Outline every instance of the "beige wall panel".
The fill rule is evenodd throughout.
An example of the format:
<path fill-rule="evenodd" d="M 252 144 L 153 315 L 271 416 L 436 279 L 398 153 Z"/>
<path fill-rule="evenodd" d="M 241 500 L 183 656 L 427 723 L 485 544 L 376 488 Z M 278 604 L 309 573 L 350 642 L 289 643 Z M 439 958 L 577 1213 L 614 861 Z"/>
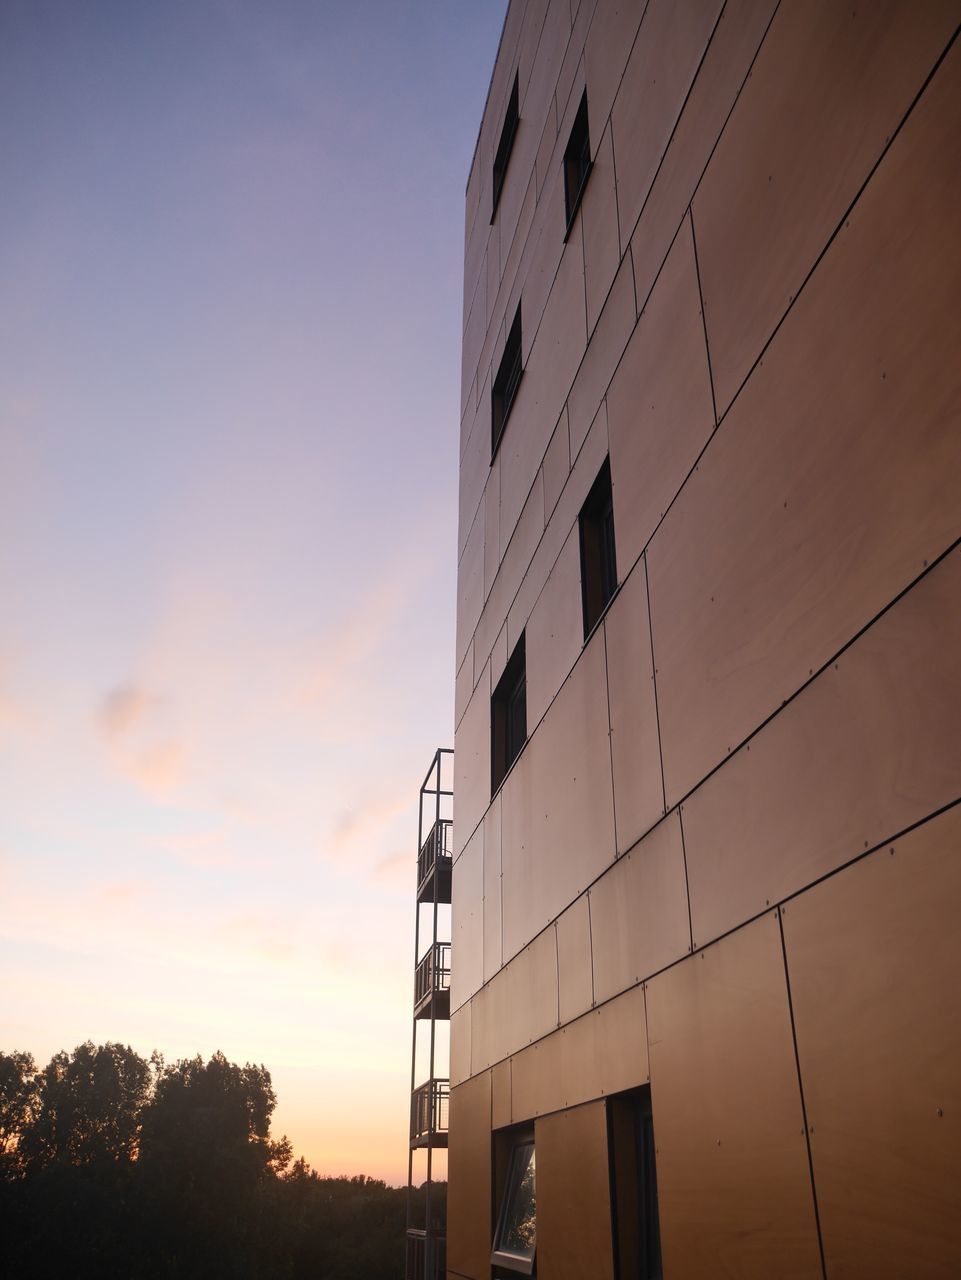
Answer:
<path fill-rule="evenodd" d="M 642 559 L 621 587 L 604 620 L 609 690 L 612 759 L 617 850 L 621 854 L 662 817 L 664 810 L 653 662 L 651 651 L 645 563 Z M 619 507 L 615 505 L 615 527 L 619 517 Z"/>
<path fill-rule="evenodd" d="M 483 909 L 484 889 L 484 824 L 480 823 L 474 832 L 453 867 L 451 901 L 451 937 L 452 941 L 450 995 L 451 1009 L 459 1009 L 484 983 L 484 913 Z"/>
<path fill-rule="evenodd" d="M 527 695 L 527 718 L 528 734 L 538 724 L 572 668 L 583 646 L 583 616 L 581 596 L 579 528 L 575 526 L 570 533 L 539 597 L 534 606 L 526 626 Z"/>
<path fill-rule="evenodd" d="M 493 646 L 490 659 L 490 691 L 492 695 L 506 667 L 509 655 L 507 640 L 507 626 L 505 622 Z"/>
<path fill-rule="evenodd" d="M 498 326 L 505 322 L 507 310 L 507 299 L 514 286 L 524 253 L 527 248 L 536 209 L 536 190 L 534 177 L 532 173 L 527 180 L 527 186 L 513 239 L 510 245 L 503 248 L 502 252 L 505 258 L 501 275 L 501 282 L 498 293 L 491 305 L 492 314 L 491 321 Z M 484 364 L 484 350 L 482 350 L 481 363 Z"/>
<path fill-rule="evenodd" d="M 545 455 L 543 466 L 543 476 L 545 511 L 545 519 L 549 521 L 570 473 L 570 451 L 569 442 L 568 411 L 566 406 L 560 417 Z"/>
<path fill-rule="evenodd" d="M 551 0 L 539 31 L 528 82 L 521 84 L 521 114 L 531 119 L 536 127 L 538 142 L 541 137 L 545 121 L 554 107 L 554 93 L 571 32 L 571 16 L 569 0 Z"/>
<path fill-rule="evenodd" d="M 515 1055 L 512 1060 L 512 1121 L 516 1123 L 646 1083 L 649 1077 L 647 1037 L 643 989 L 638 986 L 562 1028 L 558 1031 Z"/>
<path fill-rule="evenodd" d="M 517 275 L 508 295 L 504 316 L 512 317 L 523 292 L 523 337 L 522 349 L 525 361 L 540 323 L 565 247 L 563 240 L 565 227 L 562 173 L 558 163 L 554 163 L 547 174 L 544 187 L 539 195 L 528 240 L 522 252 Z"/>
<path fill-rule="evenodd" d="M 906 595 L 756 736 L 685 802 L 682 812 L 689 878 L 694 941 L 696 946 L 796 891 L 952 800 L 961 792 L 961 674 L 956 656 L 961 650 L 961 551 L 954 552 Z"/>
<path fill-rule="evenodd" d="M 607 393 L 618 573 L 623 577 L 636 561 L 714 428 L 714 413 L 690 221 L 684 220 Z"/>
<path fill-rule="evenodd" d="M 622 262 L 570 392 L 569 403 L 571 451 L 575 458 L 592 423 L 635 325 L 636 315 L 631 261 L 628 253 Z"/>
<path fill-rule="evenodd" d="M 484 580 L 484 596 L 485 602 L 492 589 L 500 563 L 499 516 L 500 492 L 500 454 L 498 454 L 490 465 L 484 498 L 485 506 Z"/>
<path fill-rule="evenodd" d="M 682 5 L 673 0 L 650 0 L 615 100 L 612 117 L 616 153 L 618 214 L 626 241 L 639 216 L 721 10 L 724 0 L 689 0 Z"/>
<path fill-rule="evenodd" d="M 511 1124 L 511 1066 L 510 1059 L 506 1059 L 493 1067 L 491 1072 L 492 1086 L 492 1129 L 507 1127 Z"/>
<path fill-rule="evenodd" d="M 566 107 L 570 102 L 575 83 L 579 73 L 582 81 L 584 74 L 584 56 L 586 39 L 595 8 L 595 0 L 585 0 L 578 4 L 571 4 L 573 19 L 571 35 L 555 88 L 555 100 L 559 117 L 564 115 Z"/>
<path fill-rule="evenodd" d="M 511 956 L 583 891 L 614 858 L 614 834 L 603 635 L 597 631 L 504 785 L 502 796 L 503 834 L 502 838 L 504 958 Z"/>
<path fill-rule="evenodd" d="M 470 1077 L 471 1071 L 471 1014 L 470 1005 L 466 1004 L 452 1013 L 450 1021 L 450 1079 L 452 1087 L 458 1085 Z"/>
<path fill-rule="evenodd" d="M 591 923 L 587 894 L 578 898 L 556 921 L 558 960 L 559 1022 L 565 1024 L 592 1008 L 594 1000 L 591 953 Z"/>
<path fill-rule="evenodd" d="M 462 662 L 483 608 L 484 544 L 484 511 L 482 507 L 477 514 L 458 567 L 457 580 L 456 649 L 456 663 Z"/>
<path fill-rule="evenodd" d="M 516 244 L 522 248 L 524 232 L 523 212 L 544 120 L 531 118 L 525 114 L 522 109 L 494 225 L 501 229 L 501 257 L 505 260 Z M 493 306 L 495 322 L 500 317 Z"/>
<path fill-rule="evenodd" d="M 629 853 L 620 858 L 589 890 L 595 1000 L 603 1001 L 688 954 L 691 944 L 684 857 L 679 818 L 675 811 L 664 820 Z"/>
<path fill-rule="evenodd" d="M 961 166 L 944 163 L 961 135 L 961 46 L 954 47 L 862 195 L 849 221 L 812 277 L 651 543 L 648 556 L 663 758 L 669 805 L 684 794 L 890 601 L 922 567 L 961 534 L 961 431 L 961 368 L 956 355 L 961 348 L 961 256 L 957 252 L 957 210 L 961 205 Z"/>
<path fill-rule="evenodd" d="M 544 506 L 542 472 L 538 471 L 520 519 L 515 528 L 510 543 L 503 551 L 502 562 L 481 615 L 475 635 L 475 651 L 490 653 L 503 628 L 509 607 L 528 568 L 544 532 Z M 510 641 L 511 649 L 516 640 Z"/>
<path fill-rule="evenodd" d="M 567 537 L 578 518 L 578 514 L 608 452 L 606 408 L 603 402 L 582 448 L 573 464 L 569 478 L 508 613 L 508 636 L 514 643 L 526 625 L 530 612 Z"/>
<path fill-rule="evenodd" d="M 826 1265 L 831 1280 L 898 1280 L 905 1276 L 950 1280 L 961 1274 L 961 986 L 956 979 L 961 970 L 961 807 L 955 808 L 800 896 L 785 907 L 783 926 Z"/>
<path fill-rule="evenodd" d="M 466 655 L 455 677 L 455 727 L 458 725 L 473 691 L 473 641 L 471 641 Z"/>
<path fill-rule="evenodd" d="M 448 1171 L 447 1228 L 448 1232 L 447 1263 L 451 1269 L 474 1280 L 488 1280 L 490 1273 L 490 1255 L 492 1235 L 491 1208 L 491 1083 L 489 1071 L 451 1090 Z"/>
<path fill-rule="evenodd" d="M 535 172 L 534 179 L 538 196 L 539 196 L 548 175 L 552 162 L 557 133 L 557 124 L 556 103 L 552 98 L 542 133 L 535 161 Z"/>
<path fill-rule="evenodd" d="M 485 489 L 490 471 L 490 413 L 478 412 L 475 416 L 474 424 L 460 466 L 458 530 L 458 558 L 462 555 L 478 509 L 483 502 Z"/>
<path fill-rule="evenodd" d="M 613 1275 L 612 1231 L 606 1103 L 597 1102 L 541 1118 L 534 1127 L 537 1164 L 537 1274 L 544 1280 L 609 1280 Z"/>
<path fill-rule="evenodd" d="M 503 457 L 501 476 L 501 544 L 506 546 L 542 460 L 586 345 L 586 322 L 582 251 L 578 234 L 568 241 L 533 347 L 530 351 L 515 403 L 500 446 Z M 522 309 L 522 329 L 527 323 Z"/>
<path fill-rule="evenodd" d="M 491 317 L 499 291 L 501 278 L 501 229 L 500 220 L 498 219 L 491 225 L 486 263 L 487 273 L 486 303 L 488 324 L 490 324 Z"/>
<path fill-rule="evenodd" d="M 857 8 L 830 0 L 788 0 L 780 6 L 748 82 L 735 107 L 694 199 L 694 217 L 718 412 L 723 413 L 895 129 L 955 29 L 960 14 L 956 0 L 932 0 L 920 5 L 891 0 Z"/>
<path fill-rule="evenodd" d="M 583 226 L 588 334 L 592 333 L 617 270 L 621 257 L 618 227 L 614 158 L 610 125 L 598 142 L 598 133 L 592 136 L 593 164 L 581 206 Z"/>
<path fill-rule="evenodd" d="M 557 1027 L 558 992 L 556 932 L 552 925 L 529 944 L 508 964 L 503 967 L 472 1001 L 471 1062 L 473 1073 L 485 1069 L 538 1038 L 548 1034 Z"/>
<path fill-rule="evenodd" d="M 486 665 L 459 725 L 455 731 L 454 790 L 456 798 L 453 819 L 453 852 L 456 859 L 481 819 L 489 803 L 490 793 L 490 710 L 489 673 Z"/>
<path fill-rule="evenodd" d="M 478 278 L 472 286 L 471 303 L 465 328 L 462 351 L 461 390 L 461 414 L 468 408 L 471 388 L 473 387 L 481 351 L 487 331 L 487 312 L 486 293 L 487 285 L 486 250 L 489 228 L 485 228 L 483 236 L 484 251 L 479 256 Z"/>
<path fill-rule="evenodd" d="M 498 793 L 485 815 L 483 824 L 484 844 L 483 973 L 484 982 L 488 981 L 501 966 L 503 961 L 501 885 L 501 799 Z"/>
<path fill-rule="evenodd" d="M 593 137 L 599 136 L 609 116 L 645 7 L 643 0 L 597 0 L 585 47 L 585 57 L 589 105 L 589 122 Z"/>
<path fill-rule="evenodd" d="M 727 0 L 696 78 L 631 239 L 631 244 L 638 306 L 643 306 L 738 92 L 776 8 L 776 0 Z M 617 164 L 619 147 L 615 144 L 615 160 Z M 631 228 L 623 228 L 622 235 L 628 235 Z"/>
<path fill-rule="evenodd" d="M 773 912 L 649 981 L 646 991 L 661 1240 L 665 1275 L 684 1280 L 713 1276 L 742 1280 L 819 1280 L 822 1274 L 778 919 Z"/>

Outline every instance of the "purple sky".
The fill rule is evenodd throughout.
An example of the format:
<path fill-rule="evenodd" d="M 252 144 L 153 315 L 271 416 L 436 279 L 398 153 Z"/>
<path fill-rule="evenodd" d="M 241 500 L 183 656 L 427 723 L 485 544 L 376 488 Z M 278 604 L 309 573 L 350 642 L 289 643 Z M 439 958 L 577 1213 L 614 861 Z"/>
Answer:
<path fill-rule="evenodd" d="M 320 1170 L 405 1178 L 417 788 L 436 745 L 452 741 L 454 584 L 464 189 L 505 8 L 504 0 L 421 3 L 7 0 L 0 6 L 0 728 L 0 1049 L 29 1048 L 41 1060 L 84 1039 L 116 1039 L 172 1057 L 214 1051 L 267 1063 L 280 1096 L 276 1125 Z"/>

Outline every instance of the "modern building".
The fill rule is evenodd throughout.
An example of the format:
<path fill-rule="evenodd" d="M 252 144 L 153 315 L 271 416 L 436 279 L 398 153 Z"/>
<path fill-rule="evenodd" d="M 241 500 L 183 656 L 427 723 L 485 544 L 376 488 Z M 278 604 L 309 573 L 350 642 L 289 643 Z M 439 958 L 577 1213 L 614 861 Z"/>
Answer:
<path fill-rule="evenodd" d="M 574 1280 L 961 1277 L 961 50 L 958 0 L 510 0 L 467 189 L 456 662 L 447 1276 L 471 1280 L 525 1274 Z"/>

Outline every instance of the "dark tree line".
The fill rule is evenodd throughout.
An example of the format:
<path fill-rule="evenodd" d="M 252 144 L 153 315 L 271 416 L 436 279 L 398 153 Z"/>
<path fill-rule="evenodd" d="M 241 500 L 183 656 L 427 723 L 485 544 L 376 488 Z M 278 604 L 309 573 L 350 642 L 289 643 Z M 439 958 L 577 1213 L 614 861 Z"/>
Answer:
<path fill-rule="evenodd" d="M 367 1177 L 321 1177 L 302 1160 L 292 1162 L 289 1142 L 271 1138 L 270 1123 L 276 1100 L 269 1073 L 262 1065 L 237 1066 L 219 1052 L 206 1062 L 199 1057 L 167 1063 L 157 1053 L 148 1061 L 124 1045 L 84 1043 L 71 1054 L 60 1052 L 40 1071 L 28 1053 L 0 1053 L 0 1236 L 5 1274 L 38 1278 L 161 1280 L 198 1277 L 214 1280 L 402 1280 L 404 1255 L 405 1191 Z"/>

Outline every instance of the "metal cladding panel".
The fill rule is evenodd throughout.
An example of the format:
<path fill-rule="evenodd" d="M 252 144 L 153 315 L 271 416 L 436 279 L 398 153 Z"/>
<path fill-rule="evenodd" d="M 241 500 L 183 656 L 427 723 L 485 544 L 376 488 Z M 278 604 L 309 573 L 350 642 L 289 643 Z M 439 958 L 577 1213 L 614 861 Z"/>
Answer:
<path fill-rule="evenodd" d="M 473 691 L 473 642 L 471 642 L 466 655 L 459 668 L 455 680 L 455 726 L 458 725 Z"/>
<path fill-rule="evenodd" d="M 478 1072 L 505 1058 L 523 1046 L 555 1029 L 558 1024 L 558 978 L 555 930 L 553 924 L 499 971 L 471 1002 L 472 1016 L 471 1048 L 473 1073 Z"/>
<path fill-rule="evenodd" d="M 530 4 L 532 22 L 530 36 L 532 49 L 529 79 L 521 84 L 521 112 L 534 122 L 538 140 L 542 134 L 545 120 L 553 103 L 555 87 L 559 77 L 571 32 L 571 7 L 568 0 L 550 0 L 549 4 L 540 1 Z"/>
<path fill-rule="evenodd" d="M 605 657 L 602 632 L 597 631 L 533 737 L 529 740 L 502 790 L 502 863 L 504 958 L 513 955 L 572 902 L 614 858 L 614 832 Z"/>
<path fill-rule="evenodd" d="M 483 910 L 483 979 L 486 983 L 500 968 L 503 962 L 501 888 L 501 802 L 498 794 L 485 815 L 483 826 L 484 835 Z"/>
<path fill-rule="evenodd" d="M 690 222 L 685 218 L 611 384 L 607 400 L 617 560 L 622 576 L 634 565 L 714 429 L 714 413 Z"/>
<path fill-rule="evenodd" d="M 645 9 L 644 0 L 597 0 L 592 21 L 587 36 L 584 53 L 589 94 L 589 120 L 593 129 L 601 128 L 608 118 Z"/>
<path fill-rule="evenodd" d="M 696 194 L 693 209 L 718 410 L 722 415 L 900 122 L 953 33 L 961 15 L 956 0 L 930 0 L 922 5 L 882 0 L 867 6 L 842 5 L 833 0 L 787 0 L 779 9 Z M 857 327 L 846 330 L 843 348 L 851 346 Z M 902 231 L 912 223 L 911 211 L 897 222 Z M 910 202 L 914 192 L 904 191 L 903 200 Z"/>
<path fill-rule="evenodd" d="M 820 1280 L 822 1272 L 778 918 L 773 912 L 651 980 L 646 991 L 661 1240 L 665 1275 L 682 1280 L 713 1276 L 744 1280 Z"/>
<path fill-rule="evenodd" d="M 491 1233 L 491 1077 L 488 1071 L 451 1090 L 449 1109 L 450 1123 L 448 1161 L 447 1229 L 448 1233 L 447 1262 L 451 1269 L 474 1280 L 488 1280 L 490 1272 Z"/>
<path fill-rule="evenodd" d="M 491 439 L 490 413 L 480 410 L 476 415 L 460 465 L 458 532 L 458 558 L 462 555 L 478 509 L 482 503 L 490 469 Z"/>
<path fill-rule="evenodd" d="M 570 474 L 570 451 L 569 442 L 568 411 L 566 407 L 561 415 L 545 455 L 542 466 L 545 509 L 545 520 L 549 521 Z"/>
<path fill-rule="evenodd" d="M 548 1280 L 602 1280 L 613 1277 L 613 1255 L 606 1103 L 596 1102 L 538 1119 L 534 1127 L 537 1164 L 537 1274 Z"/>
<path fill-rule="evenodd" d="M 783 927 L 827 1273 L 834 1280 L 871 1276 L 873 1280 L 898 1280 L 905 1276 L 950 1280 L 961 1274 L 961 974 L 961 807 L 956 807 L 791 901 L 784 910 Z"/>
<path fill-rule="evenodd" d="M 567 1023 L 591 1008 L 594 1002 L 591 953 L 591 926 L 588 899 L 586 893 L 576 900 L 556 921 L 558 958 L 558 988 L 559 1020 L 561 1024 Z"/>
<path fill-rule="evenodd" d="M 786 700 L 961 533 L 961 365 L 961 256 L 957 251 L 957 211 L 961 204 L 961 166 L 945 162 L 961 135 L 961 44 L 945 60 L 773 341 L 651 542 L 648 559 L 663 759 L 669 807 Z"/>
<path fill-rule="evenodd" d="M 492 1129 L 507 1127 L 511 1124 L 511 1063 L 509 1058 L 493 1066 L 491 1073 L 492 1085 Z"/>
<path fill-rule="evenodd" d="M 584 502 L 608 451 L 606 411 L 603 402 L 573 465 L 570 475 L 508 613 L 508 632 L 514 644 L 525 626 L 532 608 L 545 582 L 550 569 L 560 552 Z"/>
<path fill-rule="evenodd" d="M 583 255 L 579 232 L 567 243 L 535 338 L 522 305 L 522 331 L 526 365 L 500 446 L 503 456 L 501 475 L 500 531 L 501 545 L 506 546 L 542 461 L 586 345 L 586 321 Z M 528 349 L 532 337 L 534 346 Z"/>
<path fill-rule="evenodd" d="M 682 5 L 673 0 L 650 0 L 614 103 L 612 122 L 617 145 L 617 196 L 619 220 L 627 235 L 633 229 L 655 176 L 721 10 L 724 0 L 689 0 Z"/>
<path fill-rule="evenodd" d="M 491 464 L 484 495 L 485 515 L 484 562 L 484 596 L 485 602 L 490 594 L 500 565 L 499 513 L 500 495 L 500 455 L 498 454 Z"/>
<path fill-rule="evenodd" d="M 635 325 L 636 311 L 630 254 L 626 254 L 619 268 L 571 390 L 568 405 L 570 424 L 570 444 L 572 456 L 576 457 L 585 439 Z"/>
<path fill-rule="evenodd" d="M 512 1060 L 512 1121 L 516 1123 L 641 1085 L 649 1080 L 648 1051 L 643 989 L 638 986 L 569 1024 L 514 1056 Z"/>
<path fill-rule="evenodd" d="M 510 606 L 525 576 L 544 533 L 544 495 L 542 471 L 538 471 L 520 517 L 510 536 L 510 542 L 501 541 L 501 563 L 485 606 L 475 638 L 475 646 L 479 646 L 482 652 L 488 652 L 502 629 Z M 502 461 L 499 453 L 495 462 Z"/>
<path fill-rule="evenodd" d="M 601 1002 L 690 953 L 691 941 L 684 857 L 679 818 L 675 810 L 630 852 L 622 856 L 589 890 L 595 998 Z"/>
<path fill-rule="evenodd" d="M 699 788 L 682 807 L 695 946 L 703 944 L 956 799 L 961 789 L 961 667 L 961 549 L 955 550 L 902 598 L 748 744 Z"/>
<path fill-rule="evenodd" d="M 454 778 L 455 805 L 453 827 L 453 852 L 456 859 L 480 821 L 489 803 L 490 785 L 490 685 L 489 668 L 486 664 L 455 733 Z"/>
<path fill-rule="evenodd" d="M 593 163 L 582 201 L 585 265 L 585 279 L 588 333 L 593 332 L 621 259 L 618 226 L 615 172 L 611 129 L 609 124 L 602 137 L 598 131 L 592 134 Z"/>
<path fill-rule="evenodd" d="M 465 656 L 473 634 L 481 615 L 484 601 L 484 550 L 485 508 L 483 504 L 478 510 L 466 541 L 464 550 L 458 565 L 457 578 L 456 643 L 456 660 L 459 664 Z"/>
<path fill-rule="evenodd" d="M 471 1014 L 470 1005 L 468 1004 L 452 1012 L 450 1020 L 450 1082 L 453 1087 L 470 1078 L 471 1030 Z"/>
<path fill-rule="evenodd" d="M 451 921 L 452 960 L 450 984 L 451 1009 L 458 1009 L 483 985 L 484 977 L 483 941 L 484 937 L 484 825 L 480 824 L 452 868 Z"/>
<path fill-rule="evenodd" d="M 623 584 L 604 620 L 608 674 L 611 729 L 611 744 L 618 854 L 623 853 L 664 814 L 663 792 L 645 566 L 643 559 Z M 619 508 L 615 506 L 615 525 L 619 517 Z"/>
<path fill-rule="evenodd" d="M 569 535 L 526 624 L 527 698 L 527 724 L 529 733 L 538 724 L 578 658 L 583 644 L 583 621 L 581 594 L 579 529 L 575 527 Z"/>
<path fill-rule="evenodd" d="M 643 306 L 706 164 L 777 5 L 777 0 L 727 0 L 668 148 L 664 156 L 631 239 L 631 245 L 638 304 Z M 615 144 L 615 162 L 620 148 Z"/>

